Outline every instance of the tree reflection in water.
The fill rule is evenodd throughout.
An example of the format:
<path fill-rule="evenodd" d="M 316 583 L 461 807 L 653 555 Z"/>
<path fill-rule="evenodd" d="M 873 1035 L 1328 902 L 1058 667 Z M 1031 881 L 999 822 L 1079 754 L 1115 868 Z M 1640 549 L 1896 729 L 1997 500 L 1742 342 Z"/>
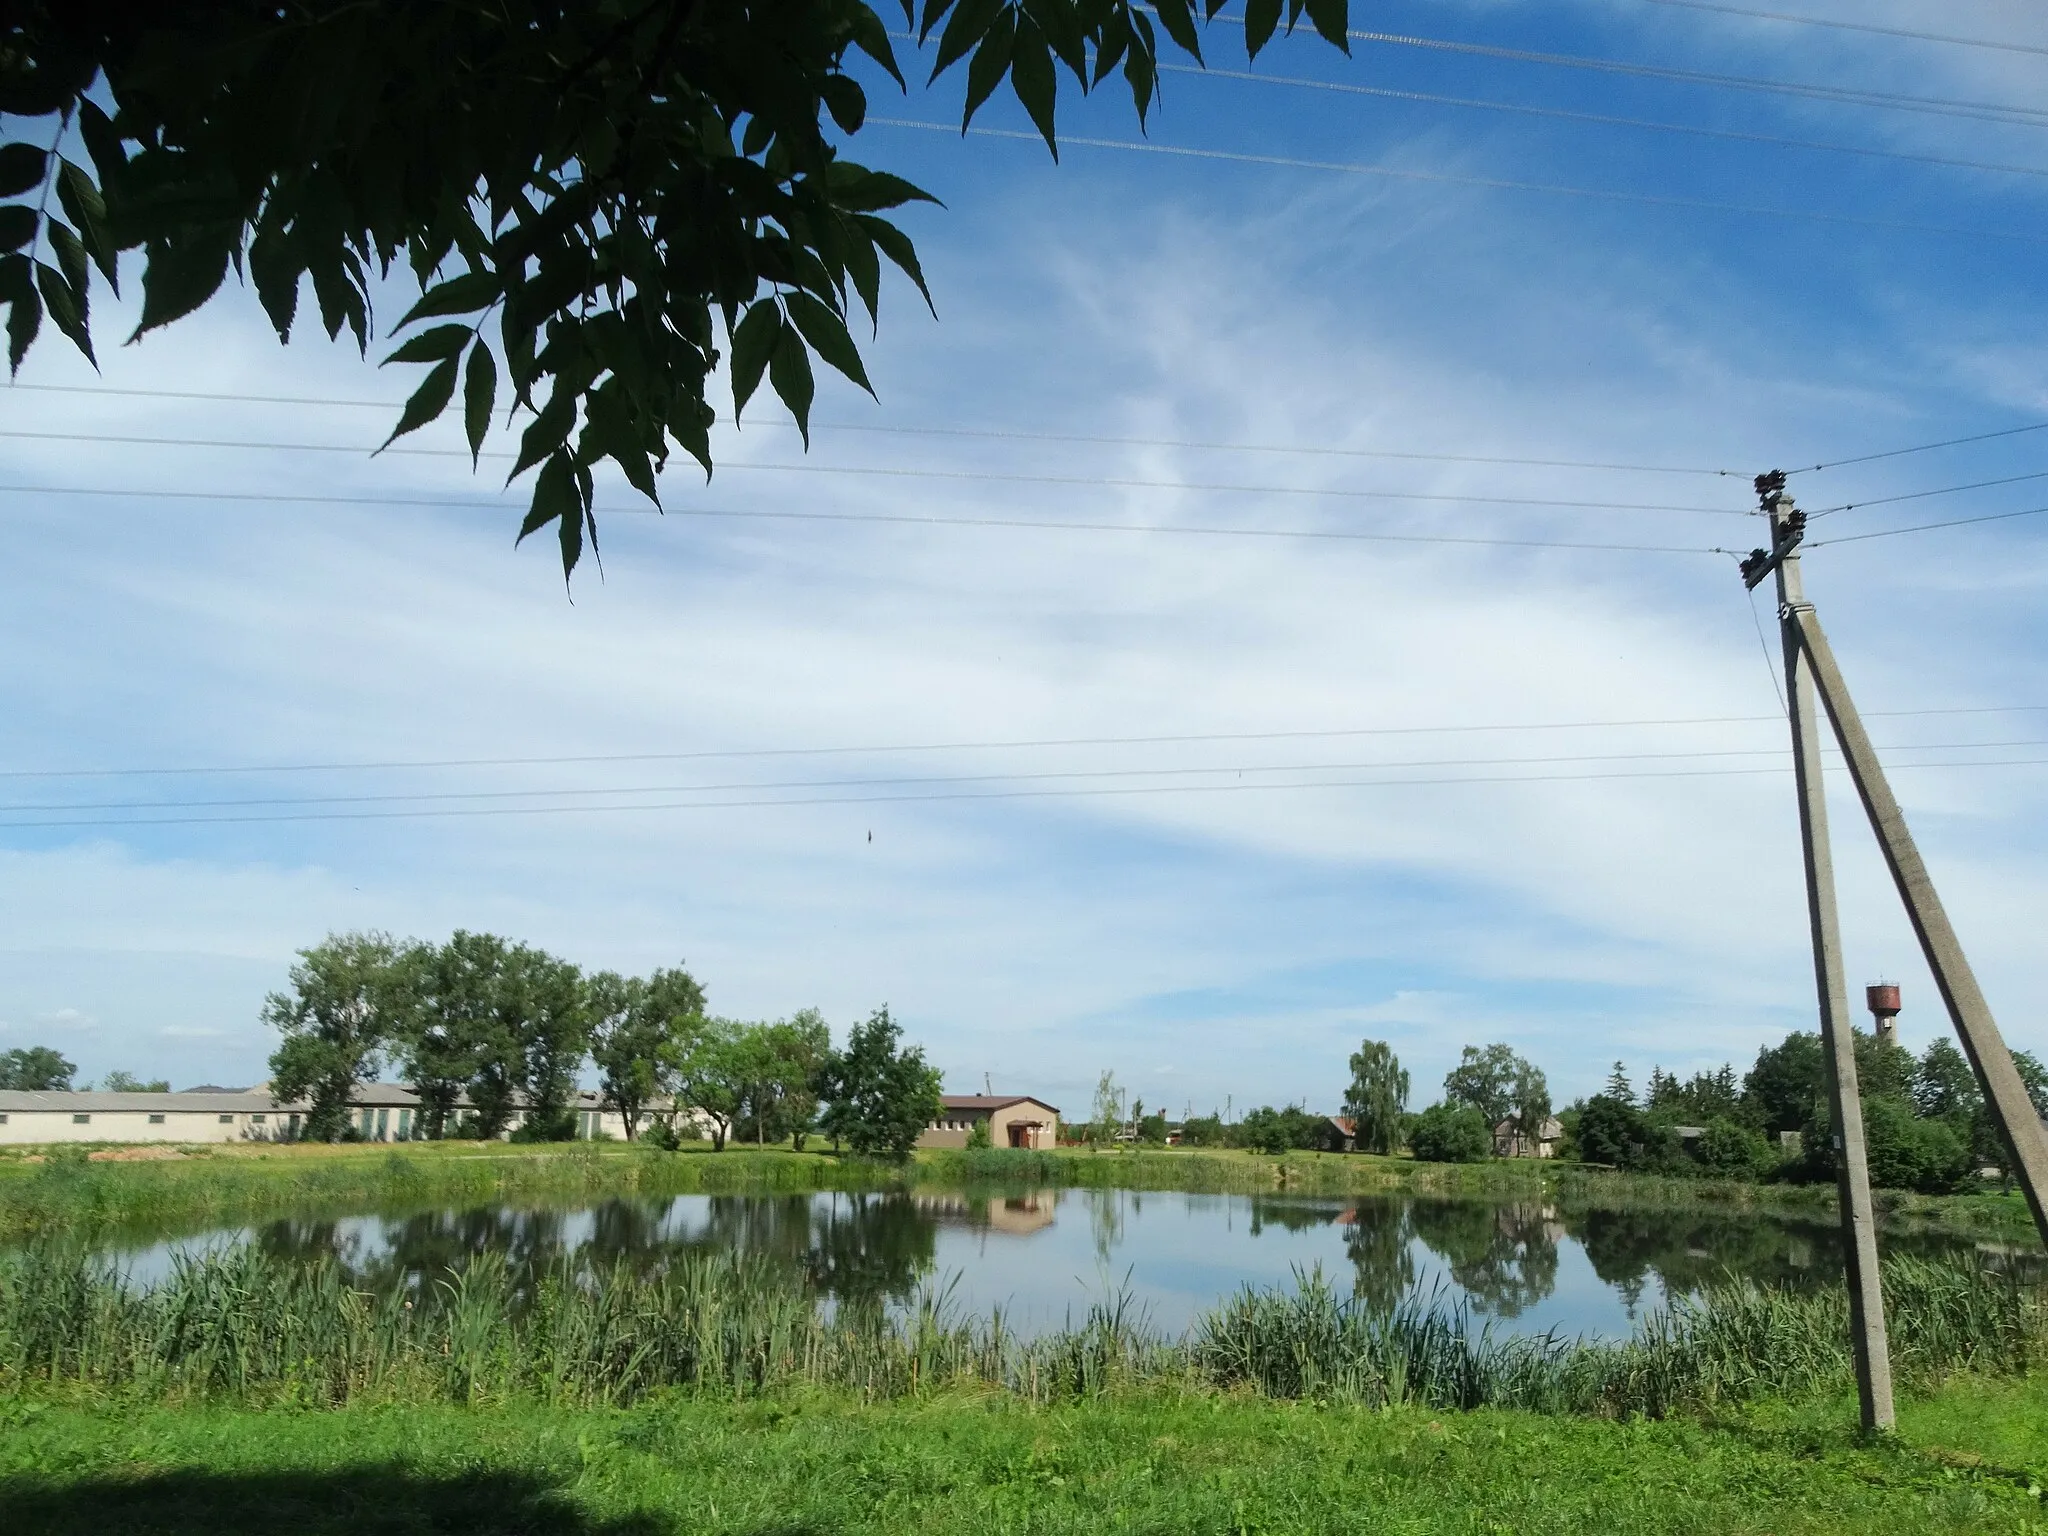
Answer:
<path fill-rule="evenodd" d="M 1555 1290 L 1558 1265 L 1557 1239 L 1565 1233 L 1552 1211 L 1539 1205 L 1415 1202 L 1409 1210 L 1415 1234 L 1446 1263 L 1453 1281 L 1467 1293 L 1474 1311 L 1510 1320 L 1547 1299 Z"/>

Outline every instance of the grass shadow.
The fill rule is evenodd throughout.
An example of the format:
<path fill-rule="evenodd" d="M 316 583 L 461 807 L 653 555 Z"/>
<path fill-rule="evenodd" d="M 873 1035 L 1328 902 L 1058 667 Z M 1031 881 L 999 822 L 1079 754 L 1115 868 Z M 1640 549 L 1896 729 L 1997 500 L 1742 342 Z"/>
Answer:
<path fill-rule="evenodd" d="M 295 1536 L 558 1536 L 653 1536 L 669 1528 L 645 1515 L 595 1520 L 564 1496 L 558 1484 L 531 1474 L 493 1470 L 441 1477 L 401 1467 L 370 1465 L 329 1471 L 226 1473 L 186 1470 L 65 1478 L 32 1473 L 0 1479 L 0 1531 L 34 1536 L 231 1536 L 245 1532 L 291 1532 Z"/>

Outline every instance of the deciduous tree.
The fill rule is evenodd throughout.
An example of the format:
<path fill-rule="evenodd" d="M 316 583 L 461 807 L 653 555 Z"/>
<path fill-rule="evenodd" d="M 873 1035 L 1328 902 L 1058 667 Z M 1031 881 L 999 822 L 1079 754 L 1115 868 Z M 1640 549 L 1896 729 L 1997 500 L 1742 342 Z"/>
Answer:
<path fill-rule="evenodd" d="M 845 1048 L 836 1059 L 831 1086 L 832 1096 L 822 1128 L 857 1155 L 906 1158 L 924 1129 L 938 1118 L 941 1111 L 940 1073 L 928 1064 L 920 1047 L 898 1047 L 901 1033 L 885 1006 L 851 1031 Z"/>
<path fill-rule="evenodd" d="M 678 1062 L 685 1056 L 696 1033 L 703 1028 L 704 992 L 687 971 L 680 967 L 658 971 L 644 980 L 600 971 L 586 982 L 586 1007 L 592 1024 L 592 1056 L 601 1076 L 603 1099 L 620 1114 L 628 1140 L 636 1139 L 641 1120 L 658 1100 L 674 1098 Z"/>
<path fill-rule="evenodd" d="M 0 1052 L 0 1089 L 19 1091 L 69 1091 L 78 1068 L 57 1051 L 47 1047 L 26 1047 Z"/>
<path fill-rule="evenodd" d="M 1390 1154 L 1399 1146 L 1403 1118 L 1410 1089 L 1410 1074 L 1400 1065 L 1389 1044 L 1366 1039 L 1350 1058 L 1351 1082 L 1344 1100 L 1343 1112 L 1354 1121 L 1355 1145 L 1362 1151 Z"/>
<path fill-rule="evenodd" d="M 267 996 L 262 1019 L 282 1037 L 270 1060 L 272 1094 L 283 1100 L 308 1099 L 309 1107 L 302 1133 L 308 1140 L 333 1141 L 344 1135 L 356 1086 L 373 1077 L 403 1015 L 405 1004 L 397 968 L 399 945 L 385 933 L 334 934 L 320 944 L 304 950 L 290 972 L 290 991 Z"/>
<path fill-rule="evenodd" d="M 535 471 L 522 537 L 554 524 L 566 575 L 594 533 L 594 467 L 608 459 L 650 501 L 672 449 L 711 469 L 709 380 L 724 366 L 737 416 L 764 377 L 807 435 L 817 359 L 870 389 L 848 320 L 877 317 L 884 260 L 925 288 L 912 242 L 880 214 L 928 195 L 841 153 L 868 117 L 867 79 L 905 80 L 883 15 L 860 0 L 433 0 L 232 0 L 173 6 L 129 0 L 16 0 L 0 29 L 0 198 L 0 281 L 15 368 L 46 317 L 90 358 L 93 271 L 113 286 L 123 252 L 142 251 L 140 336 L 204 306 L 232 269 L 252 283 L 280 339 L 290 338 L 308 278 L 324 331 L 372 344 L 372 290 L 396 268 L 421 293 L 391 332 L 405 339 L 385 360 L 426 369 L 392 436 L 435 420 L 457 395 L 473 452 L 504 405 L 532 412 L 510 479 Z M 932 80 L 965 62 L 964 125 L 1006 79 L 1051 146 L 1060 73 L 1085 92 L 1120 71 L 1141 121 L 1159 92 L 1160 27 L 1182 53 L 1201 58 L 1191 0 L 902 0 L 899 24 L 936 43 Z M 1302 17 L 1344 49 L 1347 0 L 1254 0 L 1243 21 L 1248 54 Z"/>

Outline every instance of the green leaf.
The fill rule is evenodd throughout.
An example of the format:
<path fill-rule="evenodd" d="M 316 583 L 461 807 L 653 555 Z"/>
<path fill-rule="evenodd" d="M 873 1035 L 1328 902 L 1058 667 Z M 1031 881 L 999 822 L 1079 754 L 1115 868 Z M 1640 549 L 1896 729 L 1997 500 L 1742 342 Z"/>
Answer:
<path fill-rule="evenodd" d="M 769 361 L 770 382 L 798 425 L 807 450 L 809 446 L 808 427 L 809 415 L 815 392 L 815 384 L 807 351 L 800 336 L 795 330 L 785 326 L 781 328 Z"/>
<path fill-rule="evenodd" d="M 864 3 L 852 6 L 851 27 L 854 45 L 884 69 L 900 87 L 907 89 L 907 84 L 895 57 L 886 27 L 879 16 Z"/>
<path fill-rule="evenodd" d="M 1199 41 L 1188 0 L 1154 0 L 1153 10 L 1175 43 L 1199 62 L 1201 58 Z"/>
<path fill-rule="evenodd" d="M 575 423 L 577 391 L 571 383 L 558 374 L 548 400 L 522 434 L 520 453 L 507 479 L 508 484 L 526 470 L 560 448 L 566 441 Z"/>
<path fill-rule="evenodd" d="M 1009 67 L 1016 30 L 1013 14 L 1006 11 L 990 29 L 975 52 L 969 67 L 962 121 L 963 134 L 975 114 L 1001 82 Z"/>
<path fill-rule="evenodd" d="M 114 291 L 118 294 L 118 251 L 107 228 L 106 208 L 98 188 L 84 170 L 69 160 L 62 160 L 56 185 L 60 203 L 78 233 L 82 244 Z"/>
<path fill-rule="evenodd" d="M 496 363 L 489 346 L 480 339 L 469 355 L 464 377 L 464 415 L 467 440 L 472 449 L 473 469 L 479 461 L 481 444 L 487 432 L 494 403 L 496 383 Z"/>
<path fill-rule="evenodd" d="M 17 255 L 0 260 L 0 296 L 5 298 L 9 306 L 7 329 L 10 371 L 17 372 L 39 329 L 42 313 L 42 301 L 35 291 L 28 257 Z"/>
<path fill-rule="evenodd" d="M 941 38 L 929 84 L 961 57 L 982 43 L 1001 17 L 1007 31 L 1014 22 L 1003 0 L 961 0 L 948 21 Z"/>
<path fill-rule="evenodd" d="M 1014 92 L 1041 133 L 1056 161 L 1058 157 L 1055 124 L 1057 77 L 1048 43 L 1039 28 L 1026 17 L 1018 26 L 1013 50 L 1010 79 Z"/>
<path fill-rule="evenodd" d="M 867 232 L 884 254 L 914 282 L 935 318 L 936 308 L 910 238 L 892 224 L 878 217 L 862 215 L 857 217 L 858 226 Z"/>
<path fill-rule="evenodd" d="M 867 105 L 865 93 L 853 79 L 841 74 L 830 74 L 822 81 L 821 96 L 834 122 L 845 134 L 857 133 L 864 123 Z"/>
<path fill-rule="evenodd" d="M 87 325 L 86 297 L 73 289 L 63 273 L 46 263 L 38 262 L 36 269 L 37 285 L 50 318 L 97 369 Z"/>
<path fill-rule="evenodd" d="M 87 97 L 80 97 L 77 104 L 77 121 L 88 152 L 103 185 L 125 168 L 127 160 L 121 136 L 106 113 Z"/>
<path fill-rule="evenodd" d="M 180 232 L 185 236 L 175 244 L 152 244 L 147 252 L 143 278 L 144 299 L 141 319 L 130 341 L 198 309 L 218 290 L 227 272 L 231 238 L 216 228 Z"/>
<path fill-rule="evenodd" d="M 844 243 L 846 265 L 855 290 L 870 317 L 872 327 L 878 331 L 878 315 L 880 276 L 879 258 L 871 241 L 854 229 Z"/>
<path fill-rule="evenodd" d="M 522 523 L 515 545 L 551 522 L 558 521 L 565 583 L 580 557 L 586 506 L 578 486 L 572 461 L 568 453 L 558 450 L 548 456 L 537 477 L 529 511 Z"/>
<path fill-rule="evenodd" d="M 650 456 L 633 427 L 621 398 L 623 392 L 617 385 L 609 385 L 586 400 L 586 423 L 580 460 L 586 463 L 604 455 L 613 458 L 632 485 L 659 508 L 660 500 Z"/>
<path fill-rule="evenodd" d="M 1248 58 L 1254 59 L 1270 40 L 1279 22 L 1281 11 L 1281 0 L 1247 0 L 1244 19 Z"/>
<path fill-rule="evenodd" d="M 1348 55 L 1350 51 L 1348 33 L 1348 0 L 1306 0 L 1306 9 L 1318 33 L 1327 41 Z"/>
<path fill-rule="evenodd" d="M 446 315 L 472 313 L 485 308 L 500 296 L 503 288 L 497 275 L 487 271 L 466 272 L 429 288 L 397 324 L 393 331 L 403 330 L 415 320 Z"/>
<path fill-rule="evenodd" d="M 14 251 L 33 243 L 38 227 L 38 218 L 35 208 L 23 205 L 0 206 L 0 251 Z"/>
<path fill-rule="evenodd" d="M 398 423 L 379 451 L 397 439 L 436 419 L 449 403 L 456 382 L 457 360 L 450 356 L 433 368 L 405 404 Z"/>
<path fill-rule="evenodd" d="M 474 334 L 472 327 L 461 324 L 448 324 L 433 328 L 410 338 L 386 358 L 380 366 L 396 363 L 419 363 L 434 362 L 459 355 Z"/>
<path fill-rule="evenodd" d="M 48 159 L 47 151 L 22 141 L 0 145 L 0 197 L 18 196 L 39 186 L 44 180 Z"/>
<path fill-rule="evenodd" d="M 750 306 L 731 337 L 730 372 L 737 419 L 756 390 L 783 328 L 781 313 L 771 301 L 761 300 Z"/>
<path fill-rule="evenodd" d="M 66 282 L 77 296 L 82 311 L 85 307 L 88 295 L 89 269 L 87 256 L 78 237 L 70 228 L 59 221 L 52 219 L 47 221 L 46 231 Z"/>
<path fill-rule="evenodd" d="M 814 296 L 799 292 L 786 295 L 785 304 L 792 319 L 813 351 L 847 377 L 871 394 L 875 394 L 857 349 L 848 332 L 843 318 Z"/>
<path fill-rule="evenodd" d="M 296 240 L 289 234 L 267 227 L 259 231 L 248 251 L 249 269 L 260 300 L 281 342 L 289 342 L 304 265 L 297 258 Z"/>
<path fill-rule="evenodd" d="M 832 202 L 841 209 L 851 212 L 872 212 L 897 207 L 913 201 L 921 201 L 943 206 L 936 197 L 913 184 L 890 173 L 873 171 L 851 162 L 835 161 L 827 170 L 826 183 Z"/>

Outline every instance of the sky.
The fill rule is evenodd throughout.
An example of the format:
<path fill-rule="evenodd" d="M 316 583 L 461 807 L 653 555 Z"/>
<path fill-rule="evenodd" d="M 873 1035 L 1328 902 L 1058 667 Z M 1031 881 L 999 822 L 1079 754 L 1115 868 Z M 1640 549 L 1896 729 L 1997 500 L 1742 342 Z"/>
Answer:
<path fill-rule="evenodd" d="M 1360 1039 L 1391 1042 L 1427 1104 L 1464 1046 L 1503 1040 L 1545 1068 L 1559 1103 L 1597 1088 L 1617 1058 L 1636 1076 L 1742 1064 L 1816 1013 L 1771 601 L 1745 595 L 1730 554 L 1762 541 L 1748 478 L 1781 467 L 1815 519 L 1804 577 L 2000 1023 L 2014 1045 L 2048 1053 L 2048 682 L 2048 515 L 1864 539 L 1859 535 L 2048 506 L 2048 392 L 2048 119 L 1983 109 L 2039 100 L 2048 18 L 2016 3 L 1401 0 L 1353 6 L 1353 27 L 1416 41 L 1280 39 L 1249 69 L 1227 18 L 1204 34 L 1212 74 L 1175 72 L 1142 139 L 1125 95 L 1064 96 L 1058 164 L 1007 95 L 960 135 L 960 80 L 877 94 L 849 156 L 911 177 L 945 204 L 908 212 L 938 313 L 897 281 L 866 353 L 878 398 L 825 382 L 809 452 L 764 393 L 735 432 L 722 394 L 714 478 L 672 468 L 657 517 L 620 484 L 599 491 L 603 559 L 565 591 L 550 542 L 513 548 L 521 500 L 438 426 L 373 459 L 409 382 L 310 330 L 282 349 L 246 290 L 128 348 L 120 303 L 100 300 L 101 373 L 46 336 L 0 407 L 0 1048 L 51 1044 L 82 1068 L 235 1085 L 261 1080 L 273 1041 L 259 1015 L 301 948 L 353 928 L 434 939 L 483 928 L 626 973 L 686 963 L 721 1015 L 768 1019 L 816 1005 L 840 1031 L 884 1004 L 959 1091 L 1030 1092 L 1082 1115 L 1101 1072 L 1169 1111 L 1338 1103 Z M 1849 981 L 1903 984 L 1902 1040 L 1917 1051 L 1947 1027 L 1847 781 L 1830 782 Z M 1997 42 L 1996 48 L 1735 14 L 1747 9 Z"/>

